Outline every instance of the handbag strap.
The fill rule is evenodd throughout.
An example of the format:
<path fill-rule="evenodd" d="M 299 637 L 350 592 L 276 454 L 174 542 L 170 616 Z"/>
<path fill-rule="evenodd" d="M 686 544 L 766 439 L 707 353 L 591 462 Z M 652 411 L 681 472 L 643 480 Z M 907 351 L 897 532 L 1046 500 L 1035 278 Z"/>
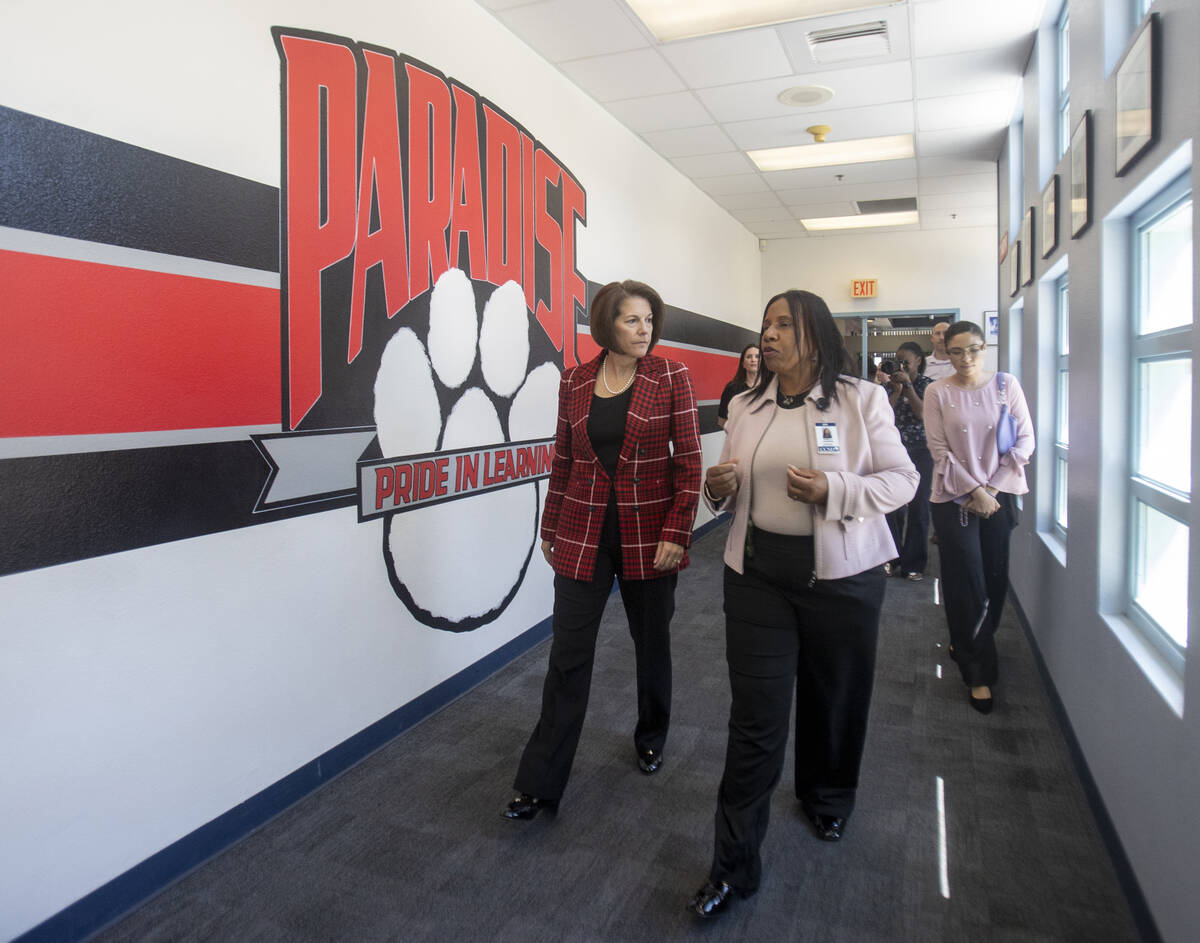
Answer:
<path fill-rule="evenodd" d="M 1004 380 L 1005 374 L 1001 372 L 997 372 L 997 379 L 1000 398 L 1000 402 L 1003 406 L 1007 406 L 1007 396 L 1006 385 Z"/>

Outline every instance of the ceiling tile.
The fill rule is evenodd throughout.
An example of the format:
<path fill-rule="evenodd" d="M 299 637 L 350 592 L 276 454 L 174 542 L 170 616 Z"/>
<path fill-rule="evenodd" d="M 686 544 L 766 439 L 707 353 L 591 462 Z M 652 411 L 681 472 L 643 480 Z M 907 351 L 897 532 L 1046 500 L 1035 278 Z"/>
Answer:
<path fill-rule="evenodd" d="M 698 88 L 744 82 L 790 74 L 792 70 L 776 31 L 770 28 L 730 32 L 708 37 L 666 44 L 661 47 L 661 52 L 691 88 Z"/>
<path fill-rule="evenodd" d="M 827 186 L 812 188 L 792 189 L 776 191 L 778 196 L 788 207 L 800 207 L 834 201 L 855 201 L 899 198 L 916 196 L 918 185 L 916 178 L 899 180 L 847 185 Z"/>
<path fill-rule="evenodd" d="M 918 166 L 921 177 L 971 173 L 990 173 L 994 179 L 996 171 L 996 164 L 992 161 L 981 159 L 952 156 L 929 156 L 919 155 L 918 160 Z"/>
<path fill-rule="evenodd" d="M 845 186 L 886 181 L 916 179 L 916 159 L 901 160 L 872 162 L 849 165 L 771 172 L 763 175 L 769 185 L 776 190 Z M 839 173 L 843 176 L 841 182 L 836 178 Z"/>
<path fill-rule="evenodd" d="M 549 0 L 497 12 L 497 18 L 551 62 L 555 62 L 648 47 L 650 43 L 613 0 Z"/>
<path fill-rule="evenodd" d="M 940 131 L 924 131 L 917 134 L 916 150 L 920 158 L 947 156 L 956 156 L 963 159 L 978 159 L 994 162 L 998 157 L 1000 148 L 1004 138 L 1005 128 L 976 127 L 974 128 L 959 128 Z"/>
<path fill-rule="evenodd" d="M 795 219 L 814 217 L 832 217 L 852 215 L 857 212 L 855 205 L 851 200 L 844 202 L 805 202 L 793 205 L 789 203 L 788 208 Z M 828 199 L 828 191 L 824 191 L 824 196 Z M 810 192 L 808 191 L 793 191 L 797 192 Z"/>
<path fill-rule="evenodd" d="M 723 130 L 714 123 L 700 127 L 648 132 L 642 136 L 663 156 L 670 158 L 722 153 L 734 150 L 733 144 Z"/>
<path fill-rule="evenodd" d="M 938 98 L 923 98 L 917 100 L 918 129 L 922 131 L 934 131 L 979 126 L 1001 129 L 1009 125 L 1016 102 L 1019 83 L 1006 88 L 968 94 L 954 95 Z"/>
<path fill-rule="evenodd" d="M 712 118 L 691 92 L 677 92 L 661 95 L 656 95 L 610 102 L 605 107 L 621 122 L 636 132 L 641 133 L 651 131 L 690 127 L 711 123 Z"/>
<path fill-rule="evenodd" d="M 1015 43 L 1008 46 L 965 53 L 924 58 L 915 60 L 915 90 L 918 97 L 927 98 L 955 94 L 964 94 L 1003 88 L 1012 89 L 1014 96 L 1019 85 L 1025 63 Z"/>
<path fill-rule="evenodd" d="M 783 117 L 725 123 L 725 127 L 736 144 L 744 150 L 806 144 L 813 144 L 813 137 L 804 129 L 815 124 L 824 124 L 833 128 L 828 139 L 841 141 L 862 138 L 908 133 L 913 131 L 913 110 L 910 101 L 851 109 L 814 111 Z"/>
<path fill-rule="evenodd" d="M 817 112 L 908 100 L 912 97 L 911 69 L 908 61 L 800 76 L 791 75 L 780 78 L 698 90 L 696 94 L 717 121 L 733 121 L 786 116 L 812 116 Z M 777 96 L 783 91 L 796 85 L 817 85 L 829 88 L 835 93 L 833 99 L 826 104 L 810 108 L 798 108 L 780 103 Z"/>
<path fill-rule="evenodd" d="M 776 210 L 783 219 L 788 215 L 775 193 L 769 192 L 715 195 L 713 200 L 727 210 L 744 209 L 771 208 Z"/>
<path fill-rule="evenodd" d="M 545 5 L 544 0 L 478 0 L 480 5 L 490 10 L 495 11 L 508 9 L 519 6 L 541 6 Z"/>
<path fill-rule="evenodd" d="M 775 221 L 782 225 L 791 222 L 793 218 L 786 209 L 779 207 L 771 207 L 769 208 L 741 208 L 729 210 L 730 214 L 740 221 L 760 223 L 767 221 Z"/>
<path fill-rule="evenodd" d="M 691 178 L 709 177 L 756 172 L 757 168 L 744 153 L 739 151 L 725 154 L 717 154 L 692 157 L 675 158 L 671 161 L 678 169 Z"/>
<path fill-rule="evenodd" d="M 913 52 L 918 58 L 993 48 L 1020 39 L 1025 43 L 1026 55 L 1032 47 L 1033 37 L 1038 25 L 1044 0 L 936 0 L 913 6 Z"/>
<path fill-rule="evenodd" d="M 994 210 L 997 202 L 996 190 L 975 190 L 959 192 L 925 192 L 930 181 L 924 181 L 921 186 L 922 193 L 918 198 L 918 209 L 958 211 L 967 209 L 990 208 Z"/>
<path fill-rule="evenodd" d="M 922 229 L 940 229 L 987 226 L 992 227 L 997 226 L 997 213 L 995 209 L 977 208 L 969 208 L 951 215 L 951 211 L 920 212 Z"/>
<path fill-rule="evenodd" d="M 807 238 L 809 234 L 798 221 L 785 222 L 777 221 L 765 221 L 756 223 L 748 223 L 747 226 L 753 233 L 761 238 Z"/>
<path fill-rule="evenodd" d="M 683 91 L 684 86 L 675 73 L 653 48 L 575 60 L 560 63 L 561 70 L 585 91 L 602 103 L 641 96 Z"/>
<path fill-rule="evenodd" d="M 920 189 L 923 197 L 938 193 L 959 193 L 973 191 L 987 191 L 995 194 L 995 176 L 990 174 L 965 174 L 942 177 L 933 177 L 922 180 Z"/>
<path fill-rule="evenodd" d="M 710 195 L 718 195 L 753 192 L 766 192 L 769 188 L 759 173 L 722 176 L 696 179 L 695 183 L 703 190 Z"/>

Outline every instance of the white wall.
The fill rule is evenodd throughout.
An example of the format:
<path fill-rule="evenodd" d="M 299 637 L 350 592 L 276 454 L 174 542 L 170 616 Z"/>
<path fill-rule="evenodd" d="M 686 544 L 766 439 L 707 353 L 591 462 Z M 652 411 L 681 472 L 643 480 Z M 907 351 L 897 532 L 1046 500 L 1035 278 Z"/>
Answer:
<path fill-rule="evenodd" d="M 31 927 L 477 660 L 546 617 L 550 610 L 550 571 L 535 555 L 530 577 L 500 620 L 460 636 L 417 625 L 389 589 L 379 561 L 380 521 L 359 525 L 351 508 L 0 577 L 0 736 L 6 763 L 0 786 L 0 939 Z M 587 226 L 580 231 L 578 268 L 594 281 L 633 275 L 654 284 L 671 304 L 735 322 L 757 308 L 761 287 L 759 251 L 751 234 L 469 0 L 319 3 L 246 0 L 206 3 L 127 0 L 108 4 L 7 2 L 0 32 L 0 104 L 278 187 L 279 183 L 279 63 L 269 27 L 280 25 L 333 33 L 416 56 L 496 102 L 540 139 L 579 180 L 587 192 Z"/>
<path fill-rule="evenodd" d="M 997 309 L 995 268 L 998 238 L 993 228 L 976 227 L 815 236 L 806 238 L 768 241 L 763 258 L 763 302 L 775 293 L 792 288 L 806 289 L 822 296 L 835 314 L 959 308 L 961 317 L 981 323 L 982 311 Z M 852 279 L 878 278 L 878 298 L 854 300 L 849 293 Z"/>
<path fill-rule="evenodd" d="M 1195 50 L 1200 34 L 1200 7 L 1192 0 L 1159 0 L 1151 8 L 1162 16 L 1162 133 L 1158 142 L 1123 177 L 1115 175 L 1115 64 L 1133 32 L 1124 0 L 1070 0 L 1071 128 L 1089 108 L 1094 118 L 1092 226 L 1071 239 L 1067 198 L 1061 196 L 1058 247 L 1048 260 L 1035 257 L 1034 283 L 1003 303 L 1001 336 L 1006 336 L 1010 308 L 1022 301 L 1022 383 L 1038 421 L 1039 451 L 1034 460 L 1022 523 L 1014 535 L 1010 577 L 1104 803 L 1163 940 L 1175 943 L 1195 941 L 1200 921 L 1196 876 L 1200 871 L 1200 690 L 1195 626 L 1200 609 L 1200 515 L 1193 500 L 1190 523 L 1190 655 L 1183 675 L 1171 670 L 1122 615 L 1118 599 L 1125 576 L 1123 470 L 1131 441 L 1127 425 L 1131 367 L 1125 353 L 1129 332 L 1124 220 L 1130 210 L 1180 171 L 1172 161 L 1200 138 L 1200 70 Z M 1038 524 L 1047 520 L 1052 502 L 1052 454 L 1054 326 L 1053 279 L 1065 259 L 1070 291 L 1069 528 L 1065 544 Z M 1048 85 L 1036 70 L 1053 67 L 1054 56 L 1034 55 L 1024 83 L 1023 207 L 1036 206 L 1051 171 L 1059 173 L 1063 193 L 1072 179 L 1069 155 L 1039 174 L 1041 141 L 1056 132 L 1037 102 L 1037 90 Z M 1200 455 L 1199 387 L 1193 359 L 1191 442 L 1193 470 Z M 1007 182 L 1010 171 L 1007 158 L 1000 165 L 1001 220 L 1011 217 Z M 1193 253 L 1200 244 L 1200 217 L 1193 213 Z M 1193 318 L 1192 351 L 1200 338 L 1200 319 Z M 1054 42 L 1052 30 L 1042 32 L 1038 42 Z M 1198 181 L 1193 158 L 1191 177 L 1193 193 Z"/>

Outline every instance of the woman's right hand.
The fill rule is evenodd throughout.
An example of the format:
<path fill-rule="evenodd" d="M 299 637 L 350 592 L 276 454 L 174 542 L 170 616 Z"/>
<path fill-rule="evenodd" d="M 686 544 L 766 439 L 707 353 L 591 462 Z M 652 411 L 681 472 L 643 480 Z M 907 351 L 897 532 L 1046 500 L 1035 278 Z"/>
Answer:
<path fill-rule="evenodd" d="M 553 568 L 554 562 L 552 542 L 548 540 L 541 540 L 541 550 L 548 564 Z"/>
<path fill-rule="evenodd" d="M 737 491 L 738 485 L 736 466 L 738 460 L 734 458 L 728 462 L 712 466 L 707 469 L 705 475 L 705 487 L 710 497 L 715 500 L 722 500 Z"/>

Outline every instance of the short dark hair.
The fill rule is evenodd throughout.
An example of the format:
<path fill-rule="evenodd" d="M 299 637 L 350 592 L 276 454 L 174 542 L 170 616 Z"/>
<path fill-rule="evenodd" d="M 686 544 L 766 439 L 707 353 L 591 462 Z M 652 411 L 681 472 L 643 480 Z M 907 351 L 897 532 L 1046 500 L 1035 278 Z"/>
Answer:
<path fill-rule="evenodd" d="M 845 345 L 844 339 L 826 303 L 819 295 L 806 291 L 793 289 L 774 295 L 764 307 L 764 320 L 767 310 L 778 300 L 786 300 L 791 314 L 797 347 L 800 340 L 799 325 L 803 322 L 805 334 L 816 353 L 822 392 L 832 400 L 837 400 L 836 383 L 849 381 L 844 375 L 853 375 L 855 366 Z M 765 365 L 760 368 L 760 383 L 750 398 L 755 401 L 764 394 L 773 374 Z"/>
<path fill-rule="evenodd" d="M 918 357 L 920 361 L 918 370 L 918 374 L 924 374 L 926 367 L 926 354 L 919 344 L 910 341 L 900 345 L 897 351 L 897 355 L 902 351 L 906 351 L 912 353 Z"/>
<path fill-rule="evenodd" d="M 589 312 L 589 327 L 592 338 L 601 347 L 610 350 L 614 349 L 615 337 L 613 328 L 623 302 L 632 297 L 644 298 L 650 304 L 652 319 L 652 331 L 647 353 L 653 350 L 661 336 L 665 318 L 665 307 L 661 297 L 653 288 L 643 282 L 628 279 L 620 282 L 610 282 L 599 289 L 592 301 Z"/>
<path fill-rule="evenodd" d="M 966 333 L 973 335 L 981 341 L 986 342 L 985 336 L 982 328 L 976 323 L 964 320 L 959 320 L 951 325 L 947 331 L 945 337 L 945 342 L 949 345 L 951 338 Z"/>

